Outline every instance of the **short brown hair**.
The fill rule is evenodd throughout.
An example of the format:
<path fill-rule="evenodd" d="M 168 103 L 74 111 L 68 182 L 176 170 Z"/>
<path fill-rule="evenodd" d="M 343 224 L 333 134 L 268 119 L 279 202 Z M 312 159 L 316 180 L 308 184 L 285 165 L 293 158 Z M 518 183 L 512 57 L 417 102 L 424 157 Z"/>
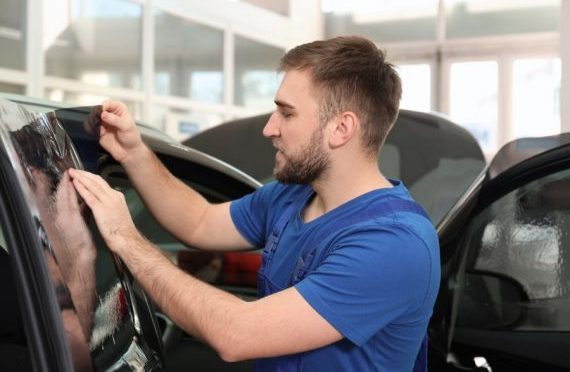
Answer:
<path fill-rule="evenodd" d="M 392 64 L 386 62 L 385 53 L 378 49 L 374 43 L 362 37 L 350 36 L 317 41 L 297 46 L 286 53 L 280 61 L 279 70 L 286 72 L 292 70 L 309 70 L 320 101 L 320 120 L 323 125 L 343 111 L 352 111 L 358 116 L 362 124 L 362 143 L 364 148 L 372 154 L 376 155 L 397 118 L 402 89 L 400 79 Z"/>

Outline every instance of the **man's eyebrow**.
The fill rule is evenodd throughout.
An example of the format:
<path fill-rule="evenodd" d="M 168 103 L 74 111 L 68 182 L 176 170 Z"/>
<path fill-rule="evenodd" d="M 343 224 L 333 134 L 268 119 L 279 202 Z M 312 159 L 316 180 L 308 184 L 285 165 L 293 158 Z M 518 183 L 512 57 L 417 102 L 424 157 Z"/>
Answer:
<path fill-rule="evenodd" d="M 290 104 L 279 100 L 276 100 L 274 101 L 277 106 L 283 108 L 295 109 L 295 107 L 294 106 Z"/>

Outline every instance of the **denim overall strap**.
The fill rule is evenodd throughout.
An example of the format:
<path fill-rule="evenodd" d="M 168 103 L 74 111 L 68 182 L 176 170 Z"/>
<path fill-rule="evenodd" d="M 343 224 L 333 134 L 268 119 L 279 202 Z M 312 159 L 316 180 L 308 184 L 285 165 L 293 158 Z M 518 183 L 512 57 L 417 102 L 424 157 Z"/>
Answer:
<path fill-rule="evenodd" d="M 378 217 L 403 212 L 408 212 L 417 214 L 427 219 L 431 224 L 431 220 L 423 208 L 415 202 L 408 200 L 395 198 L 386 200 L 385 202 L 363 212 L 346 219 L 336 221 L 316 235 L 306 247 L 304 251 L 298 259 L 292 274 L 290 283 L 292 287 L 301 280 L 311 271 L 320 265 L 321 261 L 327 256 L 329 252 L 320 253 L 319 249 L 323 242 L 328 242 L 325 238 L 336 232 L 341 230 L 349 226 L 364 222 Z M 427 372 L 428 368 L 428 337 L 426 332 L 414 364 L 413 372 Z M 315 259 L 317 253 L 319 258 Z"/>
<path fill-rule="evenodd" d="M 268 268 L 271 263 L 274 253 L 279 243 L 280 238 L 288 223 L 294 215 L 295 211 L 299 209 L 302 203 L 314 192 L 311 187 L 307 187 L 296 199 L 287 206 L 276 222 L 266 242 L 262 255 L 262 265 L 258 274 L 258 294 L 260 298 L 271 294 L 283 289 L 274 287 L 266 274 Z"/>
<path fill-rule="evenodd" d="M 300 209 L 302 205 L 313 192 L 312 187 L 307 187 L 306 191 L 302 192 L 291 204 L 287 206 L 282 214 L 278 218 L 266 243 L 262 256 L 263 263 L 258 276 L 258 292 L 260 297 L 266 296 L 284 289 L 286 289 L 274 284 L 267 274 L 268 267 L 270 266 L 273 256 L 278 245 L 283 232 L 296 211 Z M 265 358 L 259 359 L 254 361 L 254 372 L 300 372 L 302 369 L 302 361 L 301 354 L 295 354 L 276 357 Z"/>

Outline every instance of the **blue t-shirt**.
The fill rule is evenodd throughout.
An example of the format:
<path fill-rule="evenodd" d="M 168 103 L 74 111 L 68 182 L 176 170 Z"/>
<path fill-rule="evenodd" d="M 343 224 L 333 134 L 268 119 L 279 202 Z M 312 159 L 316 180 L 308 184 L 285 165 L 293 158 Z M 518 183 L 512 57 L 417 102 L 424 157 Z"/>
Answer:
<path fill-rule="evenodd" d="M 379 216 L 340 229 L 324 238 L 327 254 L 319 265 L 294 286 L 308 303 L 344 337 L 341 341 L 302 354 L 303 371 L 411 371 L 421 343 L 424 337 L 439 287 L 440 267 L 438 238 L 431 222 L 419 214 L 410 212 L 398 212 Z M 307 194 L 306 200 L 301 201 L 283 232 L 271 263 L 266 272 L 273 283 L 282 288 L 288 287 L 299 255 L 321 230 L 329 228 L 340 220 L 350 218 L 390 199 L 413 200 L 402 182 L 391 180 L 394 187 L 371 191 L 352 200 L 307 223 L 303 222 L 301 214 L 312 196 L 308 194 L 306 185 L 289 185 L 273 182 L 231 204 L 231 217 L 238 231 L 254 246 L 263 247 L 277 220 L 291 202 L 299 199 L 300 195 Z"/>

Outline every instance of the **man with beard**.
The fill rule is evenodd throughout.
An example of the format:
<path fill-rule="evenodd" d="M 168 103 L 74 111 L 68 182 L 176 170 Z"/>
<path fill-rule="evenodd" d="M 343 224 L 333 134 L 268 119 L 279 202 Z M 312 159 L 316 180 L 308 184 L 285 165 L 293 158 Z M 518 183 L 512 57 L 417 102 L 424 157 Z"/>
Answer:
<path fill-rule="evenodd" d="M 123 258 L 130 270 L 158 305 L 183 329 L 211 345 L 225 361 L 233 361 L 256 358 L 256 371 L 397 371 L 426 370 L 426 330 L 439 285 L 439 257 L 437 236 L 431 223 L 400 181 L 386 179 L 378 169 L 377 158 L 379 150 L 396 118 L 401 94 L 400 79 L 381 51 L 371 42 L 359 37 L 340 37 L 298 46 L 287 53 L 280 62 L 280 69 L 286 73 L 275 97 L 276 109 L 263 130 L 263 135 L 271 139 L 276 149 L 274 174 L 276 181 L 239 200 L 214 206 L 170 174 L 145 145 L 124 105 L 116 102 L 103 103 L 101 144 L 122 164 L 152 213 L 169 231 L 186 243 L 207 250 L 241 250 L 264 247 L 263 260 L 258 282 L 260 299 L 249 303 L 206 284 L 179 270 L 135 229 L 121 193 L 113 190 L 98 176 L 78 171 L 71 172 L 76 188 L 93 211 L 98 226 L 109 247 Z"/>

